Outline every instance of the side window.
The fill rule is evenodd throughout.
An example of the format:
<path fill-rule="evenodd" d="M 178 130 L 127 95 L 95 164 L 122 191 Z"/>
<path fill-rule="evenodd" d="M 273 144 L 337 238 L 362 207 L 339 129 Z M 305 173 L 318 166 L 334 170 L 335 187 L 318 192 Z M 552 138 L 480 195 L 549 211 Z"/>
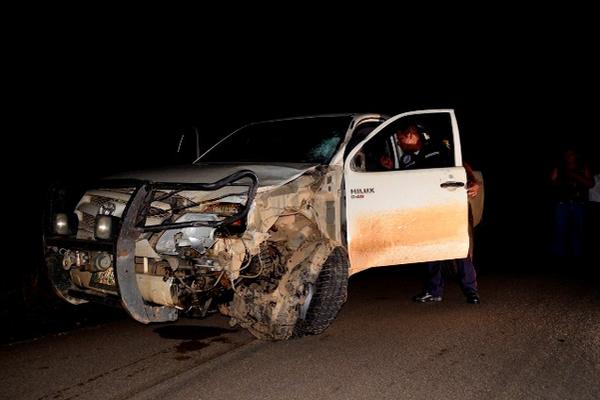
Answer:
<path fill-rule="evenodd" d="M 359 171 L 372 172 L 377 171 L 440 168 L 454 166 L 453 134 L 450 113 L 427 113 L 423 114 L 410 115 L 392 122 L 374 137 L 363 145 L 352 161 L 352 169 Z"/>

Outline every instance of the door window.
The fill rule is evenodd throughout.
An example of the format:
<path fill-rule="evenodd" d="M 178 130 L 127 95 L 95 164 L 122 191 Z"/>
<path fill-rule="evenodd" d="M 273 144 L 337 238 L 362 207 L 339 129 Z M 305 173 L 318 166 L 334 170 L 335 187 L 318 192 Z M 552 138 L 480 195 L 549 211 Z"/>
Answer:
<path fill-rule="evenodd" d="M 406 116 L 392 122 L 362 146 L 351 162 L 351 168 L 356 171 L 369 172 L 392 170 L 441 168 L 455 166 L 452 120 L 449 113 L 426 113 Z"/>

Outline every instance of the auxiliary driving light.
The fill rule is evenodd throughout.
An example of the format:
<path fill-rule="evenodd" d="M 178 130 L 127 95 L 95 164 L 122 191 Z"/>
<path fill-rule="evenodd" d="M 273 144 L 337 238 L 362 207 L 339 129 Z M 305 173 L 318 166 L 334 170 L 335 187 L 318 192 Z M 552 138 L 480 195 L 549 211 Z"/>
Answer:
<path fill-rule="evenodd" d="M 53 225 L 52 223 L 54 233 L 61 235 L 72 235 L 77 229 L 77 217 L 73 214 L 74 215 L 69 215 L 65 213 L 55 213 L 53 219 Z"/>
<path fill-rule="evenodd" d="M 108 215 L 97 215 L 95 223 L 95 231 L 94 233 L 96 238 L 105 240 L 112 239 L 115 233 L 117 227 L 118 219 L 115 217 Z"/>

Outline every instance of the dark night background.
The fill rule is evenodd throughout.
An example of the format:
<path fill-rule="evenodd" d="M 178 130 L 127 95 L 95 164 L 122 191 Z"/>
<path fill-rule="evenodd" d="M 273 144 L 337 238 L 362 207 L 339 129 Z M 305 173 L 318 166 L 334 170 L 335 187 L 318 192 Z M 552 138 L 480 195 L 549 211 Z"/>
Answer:
<path fill-rule="evenodd" d="M 21 283 L 41 267 L 41 215 L 47 186 L 54 181 L 89 180 L 121 170 L 164 164 L 173 156 L 180 131 L 198 126 L 204 148 L 219 137 L 246 122 L 297 115 L 343 112 L 379 112 L 392 115 L 409 110 L 439 107 L 456 109 L 465 158 L 484 174 L 486 199 L 484 221 L 478 229 L 479 268 L 505 268 L 526 267 L 544 259 L 550 220 L 547 181 L 553 158 L 564 144 L 576 144 L 593 163 L 596 172 L 599 167 L 598 88 L 598 61 L 592 61 L 591 30 L 572 22 L 579 29 L 566 38 L 559 32 L 536 31 L 507 38 L 508 23 L 496 32 L 483 31 L 485 22 L 472 26 L 464 38 L 447 37 L 442 31 L 425 44 L 406 47 L 407 37 L 386 43 L 361 36 L 346 38 L 334 35 L 326 38 L 276 38 L 278 30 L 250 36 L 240 33 L 228 40 L 214 40 L 223 32 L 198 32 L 198 40 L 187 44 L 157 36 L 132 35 L 126 39 L 82 38 L 73 30 L 47 36 L 41 32 L 31 47 L 19 49 L 14 75 L 7 82 L 14 90 L 9 118 L 16 121 L 4 134 L 5 176 L 9 182 L 3 191 L 10 223 L 18 226 L 10 240 L 16 252 L 4 262 L 3 296 L 19 303 Z"/>

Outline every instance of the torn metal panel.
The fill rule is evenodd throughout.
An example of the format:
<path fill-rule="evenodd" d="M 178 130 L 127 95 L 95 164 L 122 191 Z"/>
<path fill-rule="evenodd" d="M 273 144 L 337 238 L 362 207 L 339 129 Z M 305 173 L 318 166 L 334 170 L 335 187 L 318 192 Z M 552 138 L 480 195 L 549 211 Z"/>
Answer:
<path fill-rule="evenodd" d="M 310 207 L 314 194 L 310 187 L 314 180 L 311 176 L 303 176 L 298 179 L 285 186 L 280 187 L 267 192 L 259 192 L 248 216 L 248 229 L 261 232 L 267 232 L 270 228 L 280 216 L 292 213 L 303 213 L 310 218 L 314 218 Z"/>
<path fill-rule="evenodd" d="M 267 242 L 275 246 L 281 258 L 280 263 L 284 273 L 275 283 L 271 281 L 243 282 L 236 286 L 234 298 L 230 305 L 220 307 L 224 313 L 232 317 L 232 323 L 237 323 L 249 329 L 258 337 L 274 339 L 283 339 L 291 335 L 308 291 L 308 285 L 313 284 L 324 262 L 336 245 L 336 235 L 330 235 L 332 230 L 339 230 L 340 224 L 339 199 L 341 180 L 341 167 L 305 175 L 286 185 L 272 190 L 267 193 L 259 193 L 248 217 L 248 232 L 269 232 L 268 236 L 259 236 L 258 241 L 245 243 L 250 254 L 256 256 L 260 251 L 260 243 Z M 239 254 L 240 246 L 229 242 L 229 251 L 234 254 Z M 222 245 L 218 242 L 211 251 L 218 251 Z"/>
<path fill-rule="evenodd" d="M 336 246 L 342 245 L 342 189 L 343 171 L 342 167 L 337 166 L 333 166 L 323 170 L 323 176 L 314 184 L 315 194 L 315 200 L 312 205 L 316 216 L 315 220 L 321 232 L 330 240 L 332 240 Z"/>
<path fill-rule="evenodd" d="M 340 191 L 342 176 L 341 168 L 335 167 L 300 177 L 284 186 L 258 194 L 248 220 L 248 229 L 264 232 L 268 231 L 278 218 L 290 214 L 299 213 L 315 223 L 326 237 L 339 242 L 341 238 L 339 232 L 341 223 L 340 202 Z M 334 236 L 330 234 L 332 230 L 336 232 Z M 333 229 L 328 225 L 335 225 Z"/>
<path fill-rule="evenodd" d="M 274 289 L 270 287 L 267 282 L 260 282 L 237 286 L 233 301 L 227 305 L 221 305 L 221 312 L 231 317 L 233 325 L 238 324 L 248 329 L 256 336 L 260 338 L 275 340 L 286 339 L 292 336 L 296 322 L 308 292 L 308 285 L 315 282 L 321 267 L 333 248 L 328 243 L 309 243 L 298 251 L 298 255 L 289 261 L 287 270 Z"/>

